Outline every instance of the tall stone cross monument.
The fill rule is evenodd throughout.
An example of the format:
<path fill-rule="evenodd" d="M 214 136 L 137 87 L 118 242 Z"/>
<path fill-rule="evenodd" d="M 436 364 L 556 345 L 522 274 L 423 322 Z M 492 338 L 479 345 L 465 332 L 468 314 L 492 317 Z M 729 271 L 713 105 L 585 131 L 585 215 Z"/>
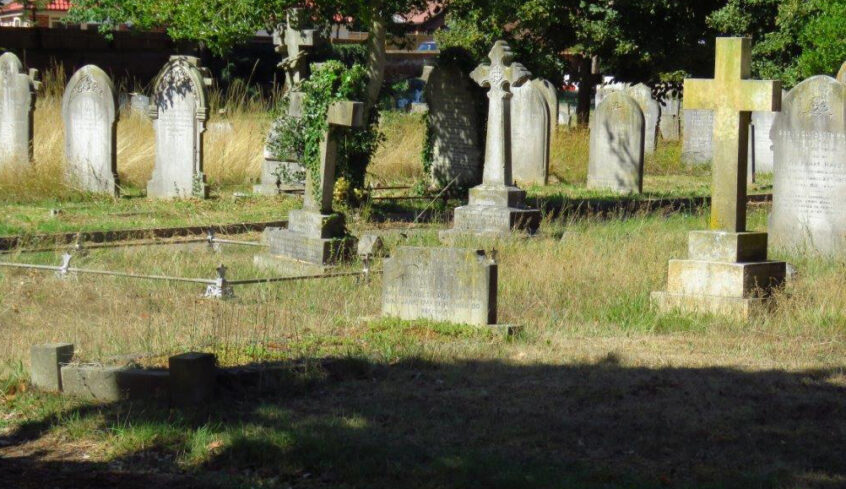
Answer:
<path fill-rule="evenodd" d="M 513 54 L 507 43 L 501 40 L 496 42 L 489 54 L 490 64 L 479 65 L 470 75 L 480 86 L 488 88 L 489 108 L 482 184 L 469 190 L 469 204 L 455 209 L 453 229 L 441 233 L 442 238 L 447 239 L 456 234 L 491 235 L 507 235 L 513 230 L 536 231 L 540 220 L 540 211 L 525 207 L 525 192 L 513 185 L 511 158 L 511 128 L 510 109 L 511 87 L 518 87 L 530 79 L 531 73 L 521 64 L 512 62 Z"/>
<path fill-rule="evenodd" d="M 684 109 L 711 109 L 714 113 L 713 143 L 714 147 L 710 227 L 709 231 L 692 231 L 689 236 L 689 260 L 670 260 L 669 269 L 668 292 L 653 292 L 653 300 L 661 310 L 673 309 L 694 310 L 746 317 L 752 309 L 764 304 L 774 288 L 784 281 L 786 263 L 767 261 L 767 232 L 746 232 L 746 202 L 748 131 L 752 111 L 779 111 L 781 104 L 781 82 L 750 80 L 751 39 L 747 38 L 718 38 L 716 44 L 715 76 L 714 80 L 686 79 L 684 85 Z"/>
<path fill-rule="evenodd" d="M 319 37 L 317 29 L 301 29 L 302 10 L 294 8 L 288 11 L 286 23 L 278 25 L 273 34 L 273 41 L 276 52 L 287 56 L 276 66 L 284 71 L 288 102 L 287 117 L 300 118 L 303 110 L 304 94 L 300 89 L 300 84 L 308 77 L 308 59 L 309 49 L 314 47 Z M 269 140 L 275 139 L 279 121 L 275 121 L 267 135 L 260 183 L 254 186 L 253 191 L 260 194 L 275 195 L 281 192 L 302 189 L 302 184 L 299 178 L 303 169 L 296 155 L 275 155 Z"/>
<path fill-rule="evenodd" d="M 364 126 L 364 108 L 362 102 L 338 101 L 329 106 L 327 117 L 329 126 L 321 142 L 319 167 L 317 173 L 307 172 L 306 185 L 303 209 L 290 211 L 288 228 L 268 228 L 263 236 L 269 247 L 270 256 L 256 256 L 256 263 L 283 271 L 313 271 L 314 267 L 321 268 L 331 266 L 345 259 L 356 244 L 355 238 L 347 233 L 344 214 L 333 212 L 332 206 L 337 154 L 337 132 L 343 128 L 358 128 Z"/>

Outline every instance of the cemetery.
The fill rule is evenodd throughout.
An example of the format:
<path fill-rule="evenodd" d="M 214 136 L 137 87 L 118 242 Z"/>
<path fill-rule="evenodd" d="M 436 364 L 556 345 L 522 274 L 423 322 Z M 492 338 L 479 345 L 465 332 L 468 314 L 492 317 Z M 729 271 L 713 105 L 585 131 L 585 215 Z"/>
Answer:
<path fill-rule="evenodd" d="M 141 82 L 80 50 L 77 58 L 40 65 L 45 53 L 0 49 L 0 487 L 441 488 L 846 488 L 846 104 L 846 9 L 810 3 L 797 7 L 808 27 L 786 21 L 777 1 L 721 0 L 673 10 L 654 2 L 589 2 L 593 15 L 570 2 L 396 2 L 393 18 L 367 2 L 256 2 L 236 0 L 212 16 L 195 1 L 140 0 L 130 8 L 116 0 L 78 0 L 62 22 L 97 30 L 114 50 L 131 32 L 162 32 L 182 43 Z M 219 67 L 234 47 L 247 41 L 273 47 L 272 59 L 257 59 L 245 79 L 235 76 L 241 59 Z M 585 23 L 599 11 L 606 17 L 591 19 L 618 37 L 612 47 Z M 773 39 L 787 36 L 791 55 L 773 57 Z M 626 23 L 646 19 L 658 26 L 643 34 Z M 272 64 L 273 80 L 260 79 L 265 61 Z"/>

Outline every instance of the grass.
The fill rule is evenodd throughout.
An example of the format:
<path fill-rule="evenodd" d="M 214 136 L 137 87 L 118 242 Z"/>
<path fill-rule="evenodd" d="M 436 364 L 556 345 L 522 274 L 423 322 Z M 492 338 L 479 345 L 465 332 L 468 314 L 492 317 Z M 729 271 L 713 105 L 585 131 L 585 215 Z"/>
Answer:
<path fill-rule="evenodd" d="M 0 416 L 14 447 L 0 452 L 10 460 L 68 445 L 85 446 L 86 460 L 70 457 L 77 464 L 107 463 L 111 470 L 154 471 L 205 477 L 241 488 L 294 482 L 305 487 L 435 487 L 636 487 L 781 487 L 835 487 L 846 482 L 846 471 L 835 447 L 843 444 L 846 379 L 842 361 L 846 348 L 846 262 L 777 254 L 802 270 L 798 278 L 776 297 L 773 313 L 741 322 L 710 316 L 659 316 L 647 305 L 649 292 L 665 288 L 667 259 L 685 256 L 687 230 L 703 228 L 705 215 L 638 216 L 624 220 L 545 221 L 542 237 L 498 243 L 500 321 L 525 326 L 524 332 L 510 341 L 482 330 L 437 323 L 379 319 L 380 277 L 367 284 L 348 278 L 238 288 L 236 301 L 220 302 L 199 299 L 201 286 L 82 276 L 63 280 L 41 272 L 0 269 L 0 356 L 9 366 Z M 106 361 L 115 355 L 132 354 L 149 366 L 165 364 L 167 354 L 192 349 L 216 352 L 223 366 L 267 361 L 290 366 L 291 378 L 272 394 L 242 393 L 196 412 L 173 412 L 153 404 L 95 406 L 19 389 L 29 345 L 48 341 L 74 341 L 81 361 Z M 231 246 L 218 255 L 196 245 L 95 250 L 76 266 L 210 278 L 217 263 L 226 262 L 234 279 L 268 275 L 251 264 L 255 249 Z M 436 228 L 384 234 L 387 246 L 436 244 Z M 751 229 L 765 228 L 766 208 L 751 212 Z M 57 255 L 44 253 L 12 258 L 55 264 Z"/>

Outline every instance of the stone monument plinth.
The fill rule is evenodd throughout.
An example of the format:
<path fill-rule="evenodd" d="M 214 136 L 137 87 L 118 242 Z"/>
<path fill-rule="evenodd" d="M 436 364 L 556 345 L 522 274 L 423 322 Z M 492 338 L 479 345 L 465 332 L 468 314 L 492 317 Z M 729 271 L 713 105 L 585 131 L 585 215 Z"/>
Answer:
<path fill-rule="evenodd" d="M 328 110 L 328 129 L 321 144 L 320 180 L 316 182 L 311 172 L 307 172 L 303 209 L 289 212 L 288 228 L 267 228 L 262 238 L 269 246 L 269 255 L 255 256 L 255 263 L 260 266 L 274 269 L 286 273 L 301 273 L 305 271 L 322 272 L 325 268 L 333 266 L 347 258 L 355 249 L 356 239 L 347 232 L 344 214 L 333 211 L 332 205 L 335 174 L 338 129 L 342 127 L 358 128 L 364 126 L 364 108 L 361 102 L 340 101 L 332 104 Z"/>

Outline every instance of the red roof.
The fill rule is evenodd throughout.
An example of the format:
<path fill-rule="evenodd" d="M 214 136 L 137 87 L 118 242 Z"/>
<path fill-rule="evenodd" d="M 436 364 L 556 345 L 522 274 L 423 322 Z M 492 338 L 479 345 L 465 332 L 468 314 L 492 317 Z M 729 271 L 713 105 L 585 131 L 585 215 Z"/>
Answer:
<path fill-rule="evenodd" d="M 53 0 L 43 8 L 38 9 L 40 10 L 53 11 L 68 11 L 71 6 L 70 0 Z M 13 2 L 8 4 L 2 8 L 2 12 L 10 12 L 24 9 L 24 5 L 17 2 Z"/>

